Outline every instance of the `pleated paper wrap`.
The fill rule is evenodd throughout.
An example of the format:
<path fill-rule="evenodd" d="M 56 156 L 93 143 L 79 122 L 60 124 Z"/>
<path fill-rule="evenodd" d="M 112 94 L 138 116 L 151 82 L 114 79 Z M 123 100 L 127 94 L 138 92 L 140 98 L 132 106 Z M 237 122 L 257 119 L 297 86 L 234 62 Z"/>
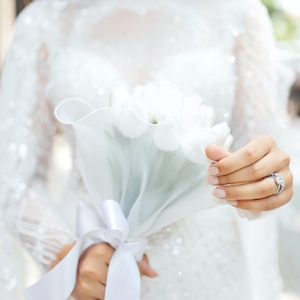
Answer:
<path fill-rule="evenodd" d="M 77 264 L 81 253 L 90 245 L 101 242 L 107 242 L 117 249 L 110 263 L 105 296 L 105 300 L 138 300 L 140 291 L 140 277 L 136 262 L 142 258 L 147 242 L 147 237 L 175 221 L 201 210 L 207 209 L 220 204 L 218 200 L 202 195 L 208 195 L 211 188 L 206 182 L 207 168 L 211 162 L 205 156 L 204 147 L 209 143 L 215 143 L 227 147 L 232 139 L 226 123 L 213 125 L 213 109 L 207 106 L 195 104 L 199 99 L 195 98 L 181 98 L 184 102 L 177 102 L 180 108 L 173 114 L 167 114 L 167 106 L 164 112 L 158 107 L 158 116 L 153 115 L 153 106 L 150 113 L 145 112 L 144 106 L 149 110 L 150 97 L 140 87 L 138 100 L 133 99 L 129 95 L 119 91 L 114 94 L 113 106 L 104 108 L 96 109 L 84 100 L 78 99 L 65 99 L 56 108 L 56 116 L 60 122 L 72 126 L 75 132 L 77 161 L 90 197 L 91 202 L 81 204 L 77 222 L 79 240 L 66 258 L 33 286 L 24 291 L 28 300 L 66 300 L 75 286 Z M 151 85 L 152 97 L 158 97 L 157 90 Z M 143 97 L 147 98 L 147 105 L 140 101 Z M 122 101 L 118 102 L 118 96 Z"/>

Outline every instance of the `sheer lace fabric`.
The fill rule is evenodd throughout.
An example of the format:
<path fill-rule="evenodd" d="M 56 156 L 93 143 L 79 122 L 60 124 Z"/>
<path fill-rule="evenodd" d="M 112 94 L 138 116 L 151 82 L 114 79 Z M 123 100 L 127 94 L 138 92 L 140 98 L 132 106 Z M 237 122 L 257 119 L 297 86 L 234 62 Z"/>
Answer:
<path fill-rule="evenodd" d="M 232 126 L 235 139 L 234 149 L 243 144 L 256 133 L 274 133 L 278 100 L 276 90 L 277 81 L 273 42 L 269 22 L 265 11 L 258 0 L 226 0 L 198 1 L 194 0 L 114 1 L 79 1 L 36 1 L 22 14 L 16 24 L 13 42 L 4 66 L 1 82 L 0 97 L 0 116 L 1 152 L 5 159 L 1 165 L 1 203 L 5 216 L 6 225 L 18 236 L 40 264 L 47 268 L 63 246 L 75 239 L 72 226 L 76 204 L 80 198 L 89 201 L 75 166 L 71 168 L 64 186 L 54 200 L 48 186 L 54 137 L 63 131 L 72 149 L 73 145 L 72 134 L 57 124 L 53 116 L 53 108 L 62 99 L 72 96 L 81 97 L 100 107 L 108 103 L 111 90 L 119 86 L 131 87 L 151 81 L 158 84 L 171 84 L 188 94 L 197 93 L 216 109 L 216 121 L 228 120 Z M 149 242 L 149 257 L 161 276 L 154 280 L 143 280 L 142 299 L 242 299 L 261 300 L 276 299 L 281 286 L 277 264 L 276 243 L 276 213 L 254 221 L 242 220 L 234 208 L 228 206 L 202 212 L 179 222 L 154 235 Z M 7 253 L 2 252 L 0 259 L 4 262 Z M 2 276 L 13 276 L 8 272 Z M 8 288 L 2 287 L 9 294 Z"/>

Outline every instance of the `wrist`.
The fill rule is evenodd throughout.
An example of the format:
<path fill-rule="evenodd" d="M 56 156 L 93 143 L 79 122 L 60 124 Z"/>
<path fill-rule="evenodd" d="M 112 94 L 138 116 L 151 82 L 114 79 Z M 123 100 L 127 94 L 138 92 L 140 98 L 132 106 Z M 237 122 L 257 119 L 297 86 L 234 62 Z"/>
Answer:
<path fill-rule="evenodd" d="M 60 251 L 53 262 L 50 264 L 49 269 L 51 269 L 55 267 L 69 252 L 73 247 L 75 244 L 75 240 L 73 243 L 65 245 Z"/>

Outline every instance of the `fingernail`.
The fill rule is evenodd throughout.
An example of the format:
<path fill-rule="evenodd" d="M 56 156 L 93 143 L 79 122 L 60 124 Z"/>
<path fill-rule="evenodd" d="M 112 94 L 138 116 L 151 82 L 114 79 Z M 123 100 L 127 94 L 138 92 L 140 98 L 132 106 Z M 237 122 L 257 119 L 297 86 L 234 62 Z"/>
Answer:
<path fill-rule="evenodd" d="M 147 273 L 150 278 L 153 278 L 158 277 L 158 273 L 153 269 L 150 267 L 148 269 L 148 273 Z"/>
<path fill-rule="evenodd" d="M 233 206 L 237 206 L 238 204 L 237 200 L 229 200 L 227 201 L 228 203 L 229 204 Z"/>
<path fill-rule="evenodd" d="M 143 275 L 147 276 L 151 278 L 153 278 L 158 276 L 158 274 L 149 264 L 144 262 L 143 260 L 141 263 L 141 266 L 143 271 Z"/>
<path fill-rule="evenodd" d="M 218 178 L 214 176 L 208 176 L 207 178 L 207 182 L 212 185 L 217 185 L 219 182 Z"/>
<path fill-rule="evenodd" d="M 213 166 L 212 166 L 208 168 L 208 174 L 211 175 L 218 175 L 219 173 L 219 169 L 217 167 Z"/>
<path fill-rule="evenodd" d="M 217 188 L 217 190 L 216 188 L 213 192 L 214 196 L 218 197 L 216 198 L 220 198 L 222 199 L 226 198 L 226 192 L 222 189 Z"/>

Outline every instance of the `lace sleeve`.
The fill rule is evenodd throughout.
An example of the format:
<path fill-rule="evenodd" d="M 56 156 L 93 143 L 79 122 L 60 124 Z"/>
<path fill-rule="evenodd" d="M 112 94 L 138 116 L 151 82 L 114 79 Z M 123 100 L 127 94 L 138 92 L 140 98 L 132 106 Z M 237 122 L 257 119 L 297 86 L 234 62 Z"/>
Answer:
<path fill-rule="evenodd" d="M 46 11 L 42 13 L 42 2 L 37 2 L 25 11 L 16 22 L 13 41 L 3 67 L 0 90 L 0 151 L 2 158 L 0 166 L 0 198 L 1 210 L 8 225 L 40 264 L 47 268 L 56 257 L 61 248 L 75 239 L 51 207 L 51 201 L 47 187 L 47 175 L 51 152 L 53 138 L 55 134 L 55 121 L 53 117 L 53 108 L 44 96 L 44 88 L 46 80 L 45 73 L 43 69 L 47 54 L 47 43 L 41 41 L 48 35 L 44 32 L 40 35 L 41 26 L 46 26 L 44 16 L 48 15 Z"/>
<path fill-rule="evenodd" d="M 286 102 L 282 92 L 280 97 L 278 86 L 279 71 L 279 65 L 276 59 L 276 54 L 271 23 L 266 10 L 258 0 L 248 0 L 244 2 L 244 12 L 242 18 L 243 29 L 237 38 L 235 48 L 237 63 L 237 81 L 236 98 L 232 120 L 232 128 L 235 139 L 234 149 L 236 149 L 244 144 L 257 134 L 269 134 L 278 140 L 281 121 L 286 110 Z"/>

